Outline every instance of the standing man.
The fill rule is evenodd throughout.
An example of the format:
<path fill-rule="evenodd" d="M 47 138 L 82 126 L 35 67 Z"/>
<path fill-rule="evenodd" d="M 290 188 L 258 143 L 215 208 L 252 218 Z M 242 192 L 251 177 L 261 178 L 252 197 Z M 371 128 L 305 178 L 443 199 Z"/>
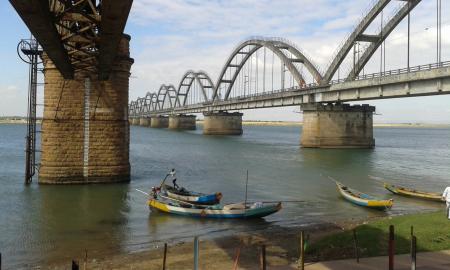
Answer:
<path fill-rule="evenodd" d="M 446 207 L 447 211 L 446 210 L 447 218 L 450 219 L 450 187 L 446 187 L 444 191 L 442 197 L 444 201 L 445 199 L 446 203 Z"/>

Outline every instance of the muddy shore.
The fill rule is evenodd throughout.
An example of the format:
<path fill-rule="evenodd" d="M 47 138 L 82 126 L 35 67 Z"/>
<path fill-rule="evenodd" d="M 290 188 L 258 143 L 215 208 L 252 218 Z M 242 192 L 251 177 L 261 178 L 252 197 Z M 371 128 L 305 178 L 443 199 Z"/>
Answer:
<path fill-rule="evenodd" d="M 199 258 L 200 269 L 232 269 L 237 254 L 239 251 L 239 269 L 259 269 L 259 256 L 262 244 L 266 246 L 267 265 L 273 267 L 287 267 L 296 265 L 299 255 L 299 239 L 300 231 L 304 231 L 309 243 L 328 235 L 351 228 L 363 222 L 354 220 L 349 222 L 327 223 L 291 228 L 275 228 L 254 232 L 249 232 L 217 238 L 207 236 L 200 239 Z M 79 262 L 82 270 L 85 263 L 88 269 L 162 269 L 164 243 L 158 243 L 154 248 L 130 253 L 116 253 L 112 251 L 96 252 L 87 251 L 87 261 L 85 258 L 86 254 L 82 252 L 72 258 Z M 167 269 L 193 269 L 193 239 L 179 242 L 169 243 L 166 263 Z M 50 262 L 44 262 L 35 269 L 69 269 L 71 263 L 69 258 Z"/>

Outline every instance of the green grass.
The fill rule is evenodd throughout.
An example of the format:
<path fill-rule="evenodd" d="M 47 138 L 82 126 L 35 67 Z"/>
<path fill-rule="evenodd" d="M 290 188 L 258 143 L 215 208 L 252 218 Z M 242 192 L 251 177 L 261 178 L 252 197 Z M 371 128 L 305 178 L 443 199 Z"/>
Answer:
<path fill-rule="evenodd" d="M 395 250 L 397 254 L 404 254 L 410 252 L 410 238 L 411 226 L 414 226 L 414 234 L 417 239 L 417 251 L 434 251 L 450 249 L 450 220 L 448 220 L 443 212 L 439 211 L 440 212 L 399 216 L 391 218 L 387 218 L 371 222 L 367 224 L 357 226 L 356 231 L 360 257 L 366 257 L 387 255 L 389 231 L 389 226 L 394 224 L 395 232 Z M 344 231 L 339 233 L 327 236 L 310 245 L 306 251 L 311 258 L 322 260 L 327 259 L 331 259 L 350 258 L 355 256 L 355 251 L 352 231 Z"/>

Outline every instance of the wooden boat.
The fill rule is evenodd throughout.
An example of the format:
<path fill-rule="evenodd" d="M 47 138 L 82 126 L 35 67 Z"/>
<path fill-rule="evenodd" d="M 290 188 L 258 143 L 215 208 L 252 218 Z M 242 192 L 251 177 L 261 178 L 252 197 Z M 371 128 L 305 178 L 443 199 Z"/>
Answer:
<path fill-rule="evenodd" d="M 387 183 L 384 183 L 384 187 L 391 192 L 398 195 L 407 196 L 421 199 L 439 202 L 445 202 L 442 198 L 442 194 L 438 193 L 426 192 L 395 185 Z"/>
<path fill-rule="evenodd" d="M 207 205 L 197 205 L 184 202 L 159 195 L 158 196 L 150 198 L 148 202 L 150 210 L 155 209 L 163 212 L 185 216 L 207 218 L 233 218 L 238 219 L 257 218 L 261 218 L 277 212 L 282 208 L 281 202 L 277 203 L 242 203 L 223 205 L 224 206 L 218 204 L 206 206 Z"/>
<path fill-rule="evenodd" d="M 380 210 L 390 209 L 393 205 L 393 199 L 387 200 L 380 200 L 375 198 L 371 196 L 349 188 L 341 183 L 335 181 L 339 192 L 345 199 L 357 205 Z"/>
<path fill-rule="evenodd" d="M 170 185 L 164 184 L 161 189 L 166 193 L 168 197 L 179 200 L 184 201 L 195 204 L 202 204 L 209 205 L 218 204 L 222 198 L 222 194 L 219 192 L 211 194 L 206 194 L 190 191 L 182 187 L 177 189 Z"/>

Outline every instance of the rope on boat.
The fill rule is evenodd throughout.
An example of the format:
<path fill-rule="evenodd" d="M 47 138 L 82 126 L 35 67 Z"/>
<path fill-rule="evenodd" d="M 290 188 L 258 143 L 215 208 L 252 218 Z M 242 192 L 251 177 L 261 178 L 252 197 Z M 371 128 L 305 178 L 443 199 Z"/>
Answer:
<path fill-rule="evenodd" d="M 150 194 L 146 192 L 139 189 L 134 189 L 137 191 L 148 196 L 150 195 Z"/>

